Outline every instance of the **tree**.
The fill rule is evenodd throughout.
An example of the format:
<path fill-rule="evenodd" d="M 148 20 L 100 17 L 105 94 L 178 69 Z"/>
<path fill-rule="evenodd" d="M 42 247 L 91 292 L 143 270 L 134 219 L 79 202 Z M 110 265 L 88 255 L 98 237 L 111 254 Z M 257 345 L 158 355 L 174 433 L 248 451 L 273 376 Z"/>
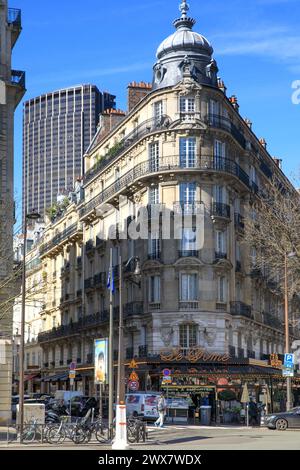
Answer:
<path fill-rule="evenodd" d="M 284 272 L 285 258 L 287 256 L 288 274 L 288 292 L 290 300 L 299 306 L 300 292 L 300 193 L 286 180 L 285 185 L 275 177 L 264 191 L 260 191 L 258 199 L 251 201 L 245 224 L 245 242 L 251 247 L 252 277 L 262 277 L 270 290 L 282 297 L 284 293 L 284 285 L 285 276 Z"/>

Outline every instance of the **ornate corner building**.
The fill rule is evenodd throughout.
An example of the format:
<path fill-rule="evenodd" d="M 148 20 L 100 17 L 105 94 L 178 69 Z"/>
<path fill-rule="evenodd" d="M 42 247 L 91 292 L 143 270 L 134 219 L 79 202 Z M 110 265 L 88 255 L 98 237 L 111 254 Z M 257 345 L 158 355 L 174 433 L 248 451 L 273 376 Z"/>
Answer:
<path fill-rule="evenodd" d="M 265 142 L 258 139 L 251 129 L 251 123 L 240 116 L 236 97 L 227 98 L 225 84 L 217 77 L 218 69 L 210 43 L 201 35 L 193 31 L 195 21 L 187 16 L 188 6 L 182 1 L 181 17 L 174 22 L 176 31 L 159 46 L 153 72 L 153 85 L 132 83 L 129 87 L 129 113 L 103 114 L 102 123 L 85 156 L 84 197 L 76 204 L 72 204 L 46 228 L 43 243 L 35 248 L 46 287 L 44 305 L 40 312 L 42 329 L 37 337 L 43 355 L 41 373 L 44 390 L 68 387 L 68 364 L 75 361 L 77 365 L 76 384 L 87 393 L 94 393 L 93 370 L 93 339 L 108 336 L 109 294 L 107 287 L 110 248 L 112 248 L 115 283 L 118 287 L 118 261 L 120 253 L 124 262 L 138 256 L 142 273 L 140 284 L 130 282 L 130 272 L 124 272 L 123 292 L 126 354 L 128 364 L 133 357 L 138 361 L 141 387 L 159 388 L 161 368 L 168 366 L 180 373 L 193 375 L 201 382 L 206 368 L 197 369 L 197 362 L 210 364 L 209 375 L 222 363 L 258 365 L 272 353 L 284 353 L 283 298 L 268 287 L 266 274 L 253 268 L 255 255 L 244 241 L 246 213 L 250 206 L 254 211 L 264 188 L 275 173 L 285 185 L 291 186 L 276 161 L 268 153 Z M 178 213 L 191 214 L 191 226 L 184 229 L 181 239 L 163 237 L 162 216 L 154 233 L 143 239 L 126 239 L 122 235 L 132 220 L 138 218 L 137 203 L 140 207 L 159 206 L 159 213 L 168 213 L 171 219 Z M 189 232 L 194 225 L 193 217 L 202 210 L 203 245 L 198 249 L 191 248 Z M 119 297 L 117 288 L 114 298 L 115 351 L 117 356 Z M 148 212 L 149 228 L 152 221 L 152 211 Z M 193 356 L 198 347 L 200 352 Z"/>

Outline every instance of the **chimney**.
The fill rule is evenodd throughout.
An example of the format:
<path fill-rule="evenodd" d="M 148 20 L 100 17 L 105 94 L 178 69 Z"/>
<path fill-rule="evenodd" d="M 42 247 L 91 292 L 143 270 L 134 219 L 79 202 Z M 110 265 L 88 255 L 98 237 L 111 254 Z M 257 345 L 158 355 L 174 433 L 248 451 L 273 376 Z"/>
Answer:
<path fill-rule="evenodd" d="M 227 87 L 225 85 L 223 80 L 222 80 L 219 76 L 217 80 L 218 82 L 218 87 L 226 96 Z"/>
<path fill-rule="evenodd" d="M 273 157 L 273 159 L 275 163 L 278 168 L 282 169 L 282 159 L 276 158 L 278 157 Z"/>
<path fill-rule="evenodd" d="M 100 117 L 99 126 L 101 128 L 100 135 L 101 139 L 106 135 L 116 126 L 123 120 L 126 115 L 127 114 L 123 111 L 119 109 L 115 110 L 116 109 L 108 109 L 103 112 Z"/>
<path fill-rule="evenodd" d="M 152 86 L 150 83 L 140 82 L 138 83 L 134 81 L 135 82 L 131 82 L 128 86 L 128 112 L 129 112 L 152 90 Z"/>
<path fill-rule="evenodd" d="M 232 95 L 229 99 L 229 100 L 234 108 L 235 109 L 238 111 L 239 109 L 238 99 L 237 99 L 236 95 Z"/>
<path fill-rule="evenodd" d="M 247 125 L 251 130 L 252 128 L 252 123 L 250 119 L 246 118 L 244 120 Z"/>
<path fill-rule="evenodd" d="M 264 138 L 260 138 L 259 141 L 262 146 L 266 149 L 267 148 L 267 144 L 265 139 Z"/>

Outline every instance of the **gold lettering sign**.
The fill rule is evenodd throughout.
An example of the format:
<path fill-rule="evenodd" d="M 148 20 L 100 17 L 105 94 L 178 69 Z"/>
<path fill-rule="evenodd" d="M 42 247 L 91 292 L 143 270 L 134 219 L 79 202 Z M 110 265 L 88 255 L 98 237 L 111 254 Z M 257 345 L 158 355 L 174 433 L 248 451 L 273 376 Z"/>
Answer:
<path fill-rule="evenodd" d="M 282 365 L 282 361 L 278 359 L 278 354 L 274 353 L 272 354 L 270 354 L 270 364 L 273 368 L 274 367 L 280 368 Z"/>
<path fill-rule="evenodd" d="M 160 351 L 160 356 L 161 360 L 166 362 L 181 361 L 183 358 L 192 363 L 194 363 L 200 360 L 207 362 L 226 362 L 230 359 L 230 355 L 226 354 L 211 353 L 207 351 L 200 348 L 190 348 L 185 354 L 181 348 L 167 348 Z"/>

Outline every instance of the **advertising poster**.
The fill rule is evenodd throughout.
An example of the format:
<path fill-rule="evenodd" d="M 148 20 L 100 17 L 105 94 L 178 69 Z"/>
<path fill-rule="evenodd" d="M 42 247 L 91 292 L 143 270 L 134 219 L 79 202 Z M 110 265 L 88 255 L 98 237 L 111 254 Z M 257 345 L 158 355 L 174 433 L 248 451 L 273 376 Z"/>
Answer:
<path fill-rule="evenodd" d="M 95 340 L 94 345 L 94 351 L 95 365 L 94 378 L 95 384 L 104 384 L 108 383 L 108 338 L 104 339 L 99 339 Z"/>

